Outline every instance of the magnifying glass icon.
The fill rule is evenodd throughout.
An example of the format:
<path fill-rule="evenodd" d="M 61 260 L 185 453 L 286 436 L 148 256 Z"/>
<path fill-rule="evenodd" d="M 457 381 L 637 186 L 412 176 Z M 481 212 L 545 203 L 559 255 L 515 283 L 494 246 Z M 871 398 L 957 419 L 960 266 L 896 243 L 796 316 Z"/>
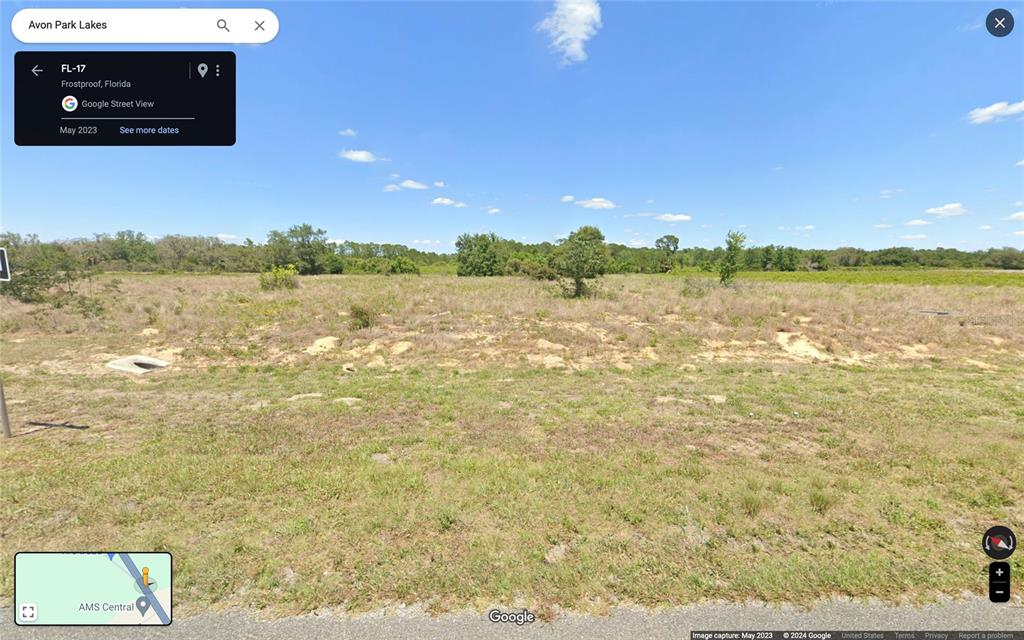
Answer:
<path fill-rule="evenodd" d="M 216 24 L 218 29 L 222 29 L 230 33 L 230 30 L 225 19 L 219 19 Z"/>

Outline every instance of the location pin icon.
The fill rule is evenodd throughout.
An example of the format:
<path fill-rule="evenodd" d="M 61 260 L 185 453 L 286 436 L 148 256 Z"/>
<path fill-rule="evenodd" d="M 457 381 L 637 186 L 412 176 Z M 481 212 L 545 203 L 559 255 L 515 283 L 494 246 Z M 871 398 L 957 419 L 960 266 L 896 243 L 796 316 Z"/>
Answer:
<path fill-rule="evenodd" d="M 145 616 L 147 612 L 151 605 L 147 597 L 145 596 L 140 596 L 135 603 L 142 616 Z"/>
<path fill-rule="evenodd" d="M 208 71 L 208 67 L 206 63 L 200 63 L 197 67 L 198 72 L 203 79 Z"/>

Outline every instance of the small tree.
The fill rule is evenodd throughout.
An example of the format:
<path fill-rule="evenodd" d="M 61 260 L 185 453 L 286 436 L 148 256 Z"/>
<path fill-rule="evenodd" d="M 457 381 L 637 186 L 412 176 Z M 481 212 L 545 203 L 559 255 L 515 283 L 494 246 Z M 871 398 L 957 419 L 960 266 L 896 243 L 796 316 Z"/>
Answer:
<path fill-rule="evenodd" d="M 600 230 L 592 226 L 584 226 L 571 233 L 567 239 L 559 246 L 555 261 L 555 268 L 559 275 L 572 281 L 571 296 L 581 297 L 587 290 L 586 280 L 596 278 L 604 274 L 607 266 L 608 255 L 604 237 Z"/>
<path fill-rule="evenodd" d="M 291 244 L 296 267 L 301 275 L 313 275 L 321 273 L 325 270 L 323 262 L 325 256 L 331 254 L 332 250 L 327 241 L 326 231 L 322 229 L 315 229 L 310 224 L 293 225 L 288 231 L 286 237 Z"/>
<path fill-rule="evenodd" d="M 499 240 L 495 234 L 463 234 L 456 240 L 457 256 L 457 276 L 488 276 L 501 275 L 502 271 L 498 254 L 497 247 Z"/>
<path fill-rule="evenodd" d="M 679 243 L 679 237 L 669 234 L 658 238 L 655 242 L 655 247 L 664 252 L 670 256 L 675 254 L 677 252 Z"/>
<path fill-rule="evenodd" d="M 800 256 L 799 251 L 794 247 L 780 247 L 776 249 L 775 260 L 775 270 L 780 271 L 792 272 L 798 269 Z"/>
<path fill-rule="evenodd" d="M 806 264 L 808 271 L 825 271 L 829 268 L 827 255 L 824 251 L 818 250 L 814 250 L 809 253 Z"/>
<path fill-rule="evenodd" d="M 734 231 L 729 231 L 727 235 L 725 253 L 719 264 L 719 274 L 721 284 L 726 285 L 732 284 L 739 269 L 746 237 L 743 233 Z"/>
<path fill-rule="evenodd" d="M 668 234 L 658 238 L 655 242 L 655 247 L 664 254 L 660 258 L 658 264 L 658 270 L 661 272 L 668 272 L 672 270 L 673 266 L 673 258 L 678 250 L 679 238 L 674 235 Z"/>

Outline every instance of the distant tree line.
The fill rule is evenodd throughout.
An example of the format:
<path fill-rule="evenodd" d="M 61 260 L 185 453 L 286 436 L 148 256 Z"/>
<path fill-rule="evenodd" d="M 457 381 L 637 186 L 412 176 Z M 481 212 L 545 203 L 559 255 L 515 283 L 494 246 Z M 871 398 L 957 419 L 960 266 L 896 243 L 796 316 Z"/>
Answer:
<path fill-rule="evenodd" d="M 74 292 L 74 282 L 87 274 L 101 271 L 180 272 L 266 272 L 289 265 L 302 275 L 349 273 L 414 274 L 424 269 L 450 271 L 467 276 L 521 275 L 550 280 L 566 278 L 578 284 L 567 264 L 567 241 L 528 244 L 490 234 L 464 234 L 457 239 L 455 255 L 424 251 L 398 244 L 330 242 L 324 230 L 302 223 L 284 231 L 272 230 L 262 244 L 247 238 L 243 243 L 229 243 L 213 237 L 174 235 L 151 239 L 142 233 L 129 230 L 61 241 L 43 242 L 36 235 L 0 234 L 0 246 L 8 247 L 15 281 L 0 287 L 2 293 L 26 300 L 41 298 L 48 291 Z M 605 273 L 661 273 L 685 269 L 717 270 L 727 260 L 727 271 L 772 271 L 823 270 L 831 268 L 918 267 L 1024 269 L 1024 252 L 1009 247 L 967 252 L 955 249 L 915 249 L 903 246 L 871 251 L 847 246 L 831 250 L 807 249 L 774 245 L 725 248 L 679 247 L 679 238 L 668 234 L 658 239 L 653 248 L 607 243 L 596 228 L 586 226 L 573 233 L 588 250 L 577 257 L 585 263 L 591 249 L 600 244 L 600 260 L 581 270 Z"/>
<path fill-rule="evenodd" d="M 835 268 L 882 267 L 1024 269 L 1024 251 L 1009 247 L 970 252 L 944 248 L 932 249 L 917 249 L 902 247 L 874 250 L 845 247 L 831 250 L 801 249 L 789 246 L 770 245 L 735 248 L 731 255 L 725 247 L 706 248 L 700 247 L 680 248 L 678 236 L 666 235 L 655 241 L 655 247 L 632 247 L 615 243 L 607 243 L 608 261 L 605 273 L 664 273 L 679 269 L 698 269 L 715 272 L 724 260 L 736 261 L 737 271 L 818 271 Z M 558 275 L 552 267 L 560 244 L 547 242 L 530 244 L 502 238 L 492 234 L 463 234 L 456 243 L 457 272 L 461 275 L 511 275 L 522 274 L 551 279 Z"/>

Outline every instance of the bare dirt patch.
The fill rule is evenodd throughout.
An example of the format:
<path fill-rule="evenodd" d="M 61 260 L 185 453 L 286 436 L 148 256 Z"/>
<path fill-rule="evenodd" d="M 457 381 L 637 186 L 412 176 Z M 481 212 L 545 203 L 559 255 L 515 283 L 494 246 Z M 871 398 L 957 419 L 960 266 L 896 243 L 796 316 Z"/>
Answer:
<path fill-rule="evenodd" d="M 318 339 L 311 345 L 302 350 L 309 355 L 319 355 L 333 350 L 337 348 L 339 344 L 339 338 L 335 336 L 328 336 Z"/>
<path fill-rule="evenodd" d="M 823 352 L 806 337 L 800 333 L 793 333 L 781 331 L 776 334 L 776 341 L 785 353 L 800 359 L 805 359 L 823 362 L 831 360 L 831 356 Z"/>

